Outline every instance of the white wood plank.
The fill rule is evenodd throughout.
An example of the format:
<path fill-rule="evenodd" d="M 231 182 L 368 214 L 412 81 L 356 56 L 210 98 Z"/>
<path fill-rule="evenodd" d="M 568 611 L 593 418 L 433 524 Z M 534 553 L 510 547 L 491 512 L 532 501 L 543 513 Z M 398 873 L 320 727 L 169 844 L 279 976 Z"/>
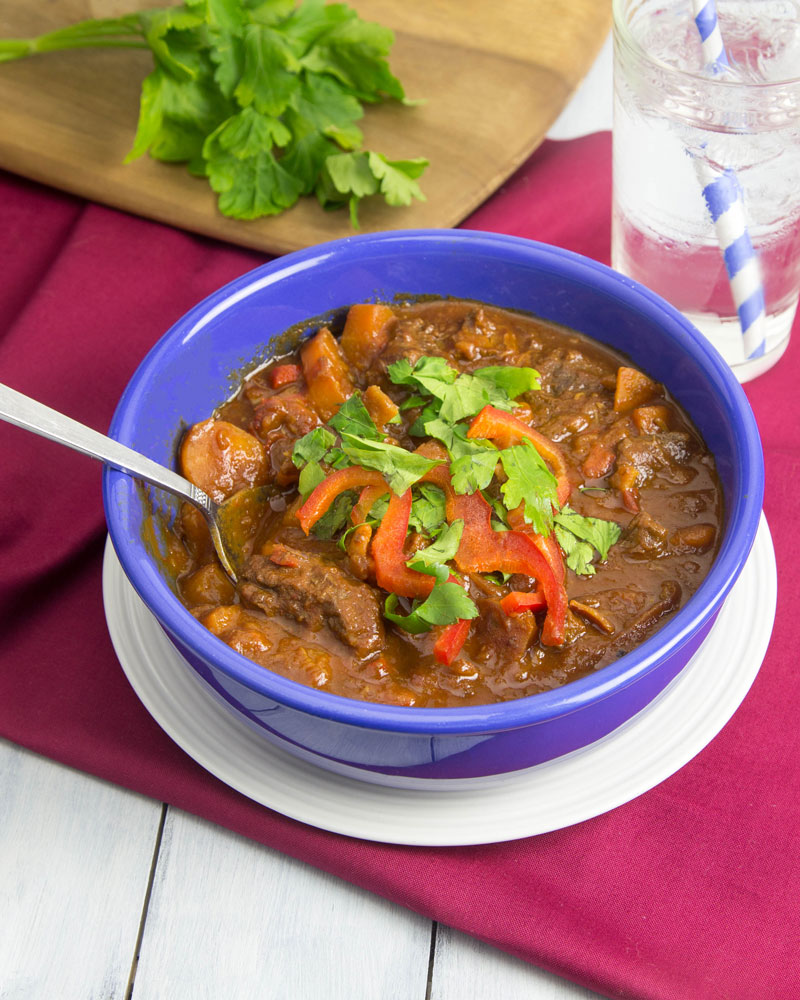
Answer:
<path fill-rule="evenodd" d="M 0 801 L 3 807 L 0 828 L 0 912 L 3 921 L 0 936 L 0 996 L 5 1000 L 36 1000 L 48 997 L 64 1000 L 121 1000 L 125 997 L 161 814 L 160 804 L 52 762 L 0 740 Z"/>
<path fill-rule="evenodd" d="M 600 1000 L 600 995 L 524 962 L 443 925 L 438 924 L 430 1000 L 462 1000 L 466 997 L 474 997 L 483 1000 L 505 1000 L 521 998 L 525 1000 Z"/>
<path fill-rule="evenodd" d="M 430 949 L 431 922 L 311 867 L 182 812 L 170 808 L 162 841 L 134 985 L 133 1000 L 254 1000 L 376 1000 L 425 1000 Z"/>

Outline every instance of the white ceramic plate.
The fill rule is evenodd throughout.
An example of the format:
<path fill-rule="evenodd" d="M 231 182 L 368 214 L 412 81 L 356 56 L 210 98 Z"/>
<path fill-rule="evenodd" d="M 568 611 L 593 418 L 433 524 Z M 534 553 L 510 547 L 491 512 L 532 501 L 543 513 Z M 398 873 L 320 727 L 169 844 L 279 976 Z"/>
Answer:
<path fill-rule="evenodd" d="M 284 815 L 325 830 L 374 841 L 411 845 L 448 846 L 501 842 L 557 830 L 604 813 L 640 795 L 675 773 L 711 741 L 738 708 L 760 668 L 771 635 L 776 605 L 776 568 L 770 532 L 763 516 L 752 553 L 705 642 L 679 676 L 646 709 L 604 739 L 558 759 L 516 773 L 465 782 L 431 780 L 429 789 L 391 788 L 332 773 L 276 747 L 238 720 L 211 692 L 178 653 L 126 579 L 109 541 L 104 561 L 104 601 L 110 635 L 126 675 L 145 707 L 175 742 L 208 771 L 249 798 Z"/>

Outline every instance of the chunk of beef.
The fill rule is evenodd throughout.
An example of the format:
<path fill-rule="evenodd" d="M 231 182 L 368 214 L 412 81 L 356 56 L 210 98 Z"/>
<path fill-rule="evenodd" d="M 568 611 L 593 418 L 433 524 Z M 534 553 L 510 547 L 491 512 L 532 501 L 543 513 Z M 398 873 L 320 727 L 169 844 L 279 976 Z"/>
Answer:
<path fill-rule="evenodd" d="M 639 490 L 655 480 L 661 479 L 669 484 L 682 485 L 688 484 L 697 475 L 696 470 L 690 464 L 695 449 L 691 436 L 684 432 L 668 431 L 660 434 L 625 437 L 619 444 L 616 470 L 609 480 L 610 484 L 620 491 L 625 508 L 634 513 L 639 513 Z"/>
<path fill-rule="evenodd" d="M 680 606 L 682 591 L 680 584 L 672 579 L 661 584 L 657 599 L 629 619 L 623 628 L 615 633 L 610 639 L 586 635 L 578 642 L 563 651 L 562 666 L 567 675 L 606 665 L 633 649 L 647 638 L 661 618 L 674 611 Z M 600 606 L 607 610 L 612 604 L 600 601 Z"/>
<path fill-rule="evenodd" d="M 503 363 L 518 364 L 519 344 L 514 328 L 502 314 L 488 315 L 484 309 L 479 308 L 466 316 L 462 326 L 455 339 L 453 347 L 455 356 L 468 362 L 479 362 L 488 357 L 496 364 Z M 539 344 L 533 344 L 529 347 L 541 348 Z"/>
<path fill-rule="evenodd" d="M 573 396 L 577 393 L 596 392 L 609 388 L 609 375 L 605 365 L 587 356 L 576 346 L 557 347 L 538 360 L 536 366 L 541 376 L 542 392 L 558 397 L 565 395 Z"/>
<path fill-rule="evenodd" d="M 253 555 L 246 561 L 238 589 L 243 603 L 263 610 L 266 614 L 293 618 L 315 632 L 327 627 L 343 643 L 351 648 L 359 656 L 371 655 L 384 648 L 384 633 L 378 600 L 373 590 L 334 564 L 319 556 L 276 543 L 268 555 Z"/>
<path fill-rule="evenodd" d="M 212 607 L 197 615 L 202 624 L 231 648 L 257 663 L 309 686 L 320 688 L 329 688 L 337 673 L 338 660 L 329 650 L 310 642 L 302 644 L 295 642 L 286 643 L 287 635 L 276 623 L 238 605 Z"/>
<path fill-rule="evenodd" d="M 448 358 L 453 337 L 460 326 L 460 321 L 454 321 L 450 328 L 428 322 L 421 316 L 400 319 L 391 333 L 389 341 L 380 355 L 373 363 L 368 374 L 369 381 L 374 381 L 384 374 L 391 364 L 401 359 L 407 359 L 413 366 L 421 356 L 438 356 Z"/>
<path fill-rule="evenodd" d="M 654 435 L 628 436 L 619 442 L 617 463 L 619 468 L 629 466 L 636 470 L 636 486 L 641 488 L 657 476 L 677 485 L 688 483 L 695 473 L 687 466 L 691 461 L 694 451 L 692 439 L 686 432 L 672 431 Z"/>
<path fill-rule="evenodd" d="M 473 655 L 481 662 L 493 662 L 504 666 L 519 662 L 536 636 L 538 629 L 535 617 L 531 612 L 514 616 L 507 615 L 496 601 L 489 598 L 478 598 L 477 603 L 480 613 L 480 628 L 475 630 L 476 636 L 473 648 Z"/>
<path fill-rule="evenodd" d="M 639 559 L 652 559 L 661 557 L 669 554 L 668 535 L 668 530 L 649 514 L 645 512 L 640 512 L 632 520 L 624 532 L 621 543 L 629 556 Z"/>

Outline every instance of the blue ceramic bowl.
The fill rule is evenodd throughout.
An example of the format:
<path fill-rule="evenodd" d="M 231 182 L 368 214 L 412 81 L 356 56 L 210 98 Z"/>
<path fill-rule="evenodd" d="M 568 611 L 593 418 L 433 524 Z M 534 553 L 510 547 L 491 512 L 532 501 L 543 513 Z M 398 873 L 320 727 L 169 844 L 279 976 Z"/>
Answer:
<path fill-rule="evenodd" d="M 248 361 L 269 354 L 271 340 L 293 326 L 364 300 L 390 300 L 396 295 L 452 296 L 529 312 L 583 332 L 622 351 L 657 380 L 664 382 L 695 422 L 715 456 L 724 491 L 726 511 L 721 549 L 710 573 L 684 608 L 638 649 L 593 674 L 552 691 L 501 704 L 447 709 L 418 709 L 368 704 L 308 688 L 255 665 L 208 632 L 181 604 L 142 540 L 143 498 L 132 479 L 109 469 L 104 474 L 104 501 L 111 538 L 126 575 L 188 663 L 233 712 L 273 742 L 328 769 L 387 784 L 428 784 L 433 780 L 501 774 L 549 760 L 597 741 L 640 711 L 680 672 L 707 634 L 722 603 L 746 561 L 757 530 L 763 494 L 763 464 L 758 430 L 744 393 L 721 358 L 677 311 L 640 285 L 589 259 L 532 241 L 481 232 L 434 230 L 393 232 L 356 236 L 293 253 L 259 268 L 224 287 L 190 311 L 149 352 L 126 389 L 113 420 L 111 435 L 163 463 L 173 465 L 180 433 L 228 397 Z"/>

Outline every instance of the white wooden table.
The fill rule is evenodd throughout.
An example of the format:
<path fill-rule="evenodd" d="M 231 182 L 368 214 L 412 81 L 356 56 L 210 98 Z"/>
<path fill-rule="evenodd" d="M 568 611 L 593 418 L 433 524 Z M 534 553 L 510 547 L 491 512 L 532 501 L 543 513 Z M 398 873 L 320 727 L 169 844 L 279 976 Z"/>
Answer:
<path fill-rule="evenodd" d="M 0 1000 L 269 1000 L 517 1000 L 587 1000 L 596 995 L 308 866 L 184 812 L 69 769 L 0 739 Z M 608 42 L 585 83 L 550 133 L 553 138 L 570 138 L 611 124 L 611 50 Z"/>

